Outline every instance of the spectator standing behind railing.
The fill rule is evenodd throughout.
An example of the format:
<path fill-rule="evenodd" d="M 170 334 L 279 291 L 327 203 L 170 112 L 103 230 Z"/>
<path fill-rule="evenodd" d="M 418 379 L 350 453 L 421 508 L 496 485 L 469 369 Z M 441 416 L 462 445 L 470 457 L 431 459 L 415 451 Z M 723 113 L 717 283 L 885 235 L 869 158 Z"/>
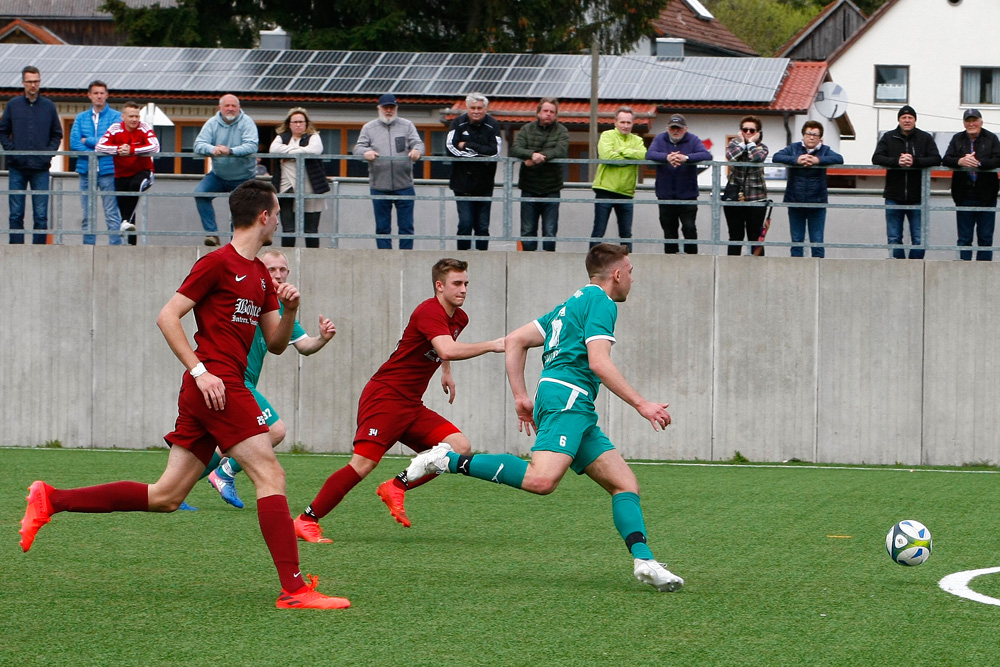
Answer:
<path fill-rule="evenodd" d="M 731 167 L 724 197 L 727 201 L 750 202 L 761 202 L 755 206 L 724 206 L 723 210 L 726 218 L 730 241 L 755 241 L 759 239 L 766 211 L 767 192 L 762 167 Z M 729 143 L 726 150 L 727 161 L 741 163 L 764 163 L 770 150 L 762 141 L 763 137 L 761 120 L 755 116 L 744 116 L 740 122 L 740 134 L 734 137 Z M 726 254 L 736 256 L 742 254 L 742 246 L 729 246 Z M 749 254 L 753 254 L 756 247 L 751 247 Z M 759 255 L 765 254 L 762 247 Z"/>
<path fill-rule="evenodd" d="M 604 236 L 612 208 L 615 212 L 619 238 L 632 238 L 633 200 L 638 172 L 638 165 L 623 165 L 619 166 L 602 163 L 597 166 L 596 174 L 592 187 L 595 193 L 595 213 L 590 248 L 599 244 Z M 646 155 L 646 148 L 642 138 L 632 133 L 634 113 L 630 107 L 622 106 L 616 113 L 615 128 L 602 133 L 598 142 L 598 156 L 600 160 L 643 160 Z M 624 243 L 631 253 L 632 243 Z"/>
<path fill-rule="evenodd" d="M 555 240 L 558 232 L 560 192 L 564 185 L 563 166 L 548 161 L 568 158 L 569 134 L 565 126 L 558 122 L 558 99 L 546 96 L 539 102 L 536 112 L 536 120 L 522 126 L 515 138 L 510 153 L 512 157 L 523 161 L 520 166 L 518 185 L 523 197 L 553 199 L 554 201 L 520 203 L 520 236 L 537 237 L 539 217 L 542 223 L 542 237 Z M 538 246 L 536 241 L 522 241 L 523 251 L 535 251 Z M 542 242 L 543 251 L 555 251 L 556 241 L 547 241 Z"/>
<path fill-rule="evenodd" d="M 415 196 L 413 180 L 413 164 L 425 153 L 425 145 L 412 122 L 397 115 L 398 105 L 394 94 L 385 94 L 380 97 L 377 107 L 378 118 L 365 124 L 353 149 L 355 155 L 363 156 L 368 162 L 371 194 L 398 198 L 372 199 L 377 235 L 392 234 L 392 207 L 396 207 L 398 233 L 402 236 L 412 236 L 414 232 L 414 200 L 402 198 Z M 378 249 L 392 249 L 392 240 L 386 238 L 376 238 Z M 408 238 L 399 238 L 399 249 L 413 249 L 413 240 Z M 404 156 L 408 157 L 409 161 L 397 159 Z"/>
<path fill-rule="evenodd" d="M 790 203 L 828 203 L 827 172 L 825 166 L 844 163 L 843 157 L 824 144 L 822 140 L 824 129 L 821 123 L 810 119 L 802 125 L 802 141 L 794 143 L 777 152 L 772 158 L 773 162 L 791 165 L 788 169 L 784 201 Z M 788 207 L 788 214 L 791 242 L 796 243 L 804 242 L 807 229 L 810 243 L 823 244 L 826 215 L 826 208 Z M 825 249 L 821 246 L 811 247 L 811 257 L 821 258 L 825 256 Z M 790 252 L 792 257 L 804 257 L 803 246 L 793 245 Z"/>
<path fill-rule="evenodd" d="M 99 80 L 95 80 L 88 86 L 88 97 L 92 104 L 91 108 L 77 115 L 70 132 L 70 149 L 74 151 L 94 151 L 97 144 L 111 126 L 121 120 L 121 113 L 107 105 L 108 91 L 106 84 Z M 97 159 L 98 173 L 96 181 L 98 190 L 105 192 L 101 196 L 106 223 L 109 231 L 118 232 L 121 227 L 121 217 L 114 191 L 115 170 L 112 157 L 106 156 Z M 82 204 L 82 230 L 86 232 L 91 229 L 89 222 L 89 158 L 82 154 L 76 158 L 76 172 L 80 175 L 79 182 Z M 109 245 L 121 245 L 122 241 L 120 234 L 114 233 L 109 236 Z M 84 233 L 83 244 L 95 245 L 96 235 Z M 92 227 L 96 230 L 96 218 Z"/>
<path fill-rule="evenodd" d="M 96 150 L 113 156 L 115 175 L 113 189 L 118 191 L 117 204 L 123 220 L 121 224 L 122 231 L 135 232 L 135 212 L 139 196 L 124 194 L 128 192 L 142 192 L 149 188 L 154 181 L 152 154 L 159 153 L 160 145 L 152 127 L 140 121 L 140 104 L 129 100 L 124 106 L 121 120 L 110 127 L 97 144 Z M 137 236 L 130 232 L 127 236 L 129 245 L 137 245 Z"/>
<path fill-rule="evenodd" d="M 212 157 L 211 168 L 195 189 L 195 202 L 204 229 L 208 234 L 205 239 L 205 246 L 218 246 L 220 242 L 213 203 L 216 194 L 207 197 L 203 193 L 230 193 L 242 183 L 256 176 L 256 160 L 254 155 L 259 149 L 258 131 L 254 121 L 241 110 L 239 100 L 235 95 L 227 94 L 220 97 L 218 113 L 206 122 L 195 140 L 194 153 Z"/>
<path fill-rule="evenodd" d="M 461 158 L 491 157 L 500 155 L 502 144 L 499 123 L 487 113 L 488 99 L 480 93 L 470 93 L 466 98 L 467 112 L 460 115 L 452 122 L 446 141 L 446 148 L 451 155 Z M 453 161 L 450 187 L 457 197 L 492 197 L 493 191 L 497 162 L 462 160 Z M 457 201 L 458 221 L 457 235 L 464 236 L 489 236 L 491 201 Z M 467 250 L 471 248 L 471 240 L 458 240 L 457 250 Z M 476 250 L 488 250 L 488 240 L 476 240 Z"/>
<path fill-rule="evenodd" d="M 696 201 L 698 197 L 698 168 L 692 163 L 713 158 L 701 139 L 688 131 L 686 120 L 682 114 L 675 114 L 668 120 L 668 129 L 654 138 L 646 154 L 647 159 L 661 163 L 656 168 L 655 188 L 657 199 L 666 200 L 683 200 Z M 698 209 L 697 204 L 658 204 L 659 220 L 665 239 L 676 240 L 680 230 L 686 240 L 697 240 L 696 220 Z M 678 254 L 678 245 L 674 243 L 664 243 L 664 252 L 668 254 Z M 684 244 L 684 253 L 689 254 L 698 254 L 697 244 Z"/>
<path fill-rule="evenodd" d="M 6 151 L 57 151 L 63 136 L 62 127 L 56 107 L 48 98 L 40 95 L 40 72 L 35 66 L 25 66 L 22 71 L 22 82 L 25 93 L 8 101 L 0 120 L 0 143 Z M 10 190 L 48 190 L 51 158 L 47 156 L 27 155 L 7 156 Z M 24 230 L 25 193 L 9 193 L 9 225 L 11 229 Z M 47 230 L 49 195 L 32 193 L 33 224 L 35 230 Z M 11 233 L 9 240 L 11 244 L 24 244 L 23 234 Z M 47 235 L 37 233 L 33 235 L 33 244 L 46 244 Z"/>
<path fill-rule="evenodd" d="M 922 168 L 936 166 L 941 163 L 941 157 L 932 136 L 916 127 L 916 112 L 912 106 L 905 105 L 897 112 L 898 126 L 884 134 L 879 140 L 872 158 L 872 164 L 888 167 L 883 195 L 886 205 L 920 204 L 922 191 Z M 908 209 L 885 209 L 887 241 L 891 245 L 903 245 L 903 218 L 909 219 L 911 245 L 918 246 L 922 241 L 921 210 L 915 206 Z M 906 259 L 906 249 L 901 247 L 890 250 L 893 259 Z M 910 248 L 909 259 L 923 259 L 924 249 Z M 911 169 L 893 168 L 902 167 Z"/>
<path fill-rule="evenodd" d="M 976 109 L 967 109 L 963 115 L 964 131 L 953 135 L 943 159 L 943 164 L 952 168 L 981 169 L 995 169 L 1000 167 L 1000 142 L 995 134 L 983 128 L 982 114 Z M 1000 183 L 996 172 L 971 171 L 956 171 L 952 173 L 951 193 L 955 206 L 986 207 L 996 208 Z M 957 230 L 957 246 L 971 246 L 975 232 L 979 246 L 992 246 L 995 226 L 996 211 L 960 211 L 956 212 Z M 976 257 L 977 261 L 992 261 L 993 253 L 989 250 L 978 250 Z M 972 252 L 962 250 L 959 258 L 966 261 L 972 260 Z"/>
<path fill-rule="evenodd" d="M 306 110 L 300 106 L 290 109 L 285 120 L 277 129 L 277 134 L 270 146 L 269 153 L 323 155 L 324 148 L 320 135 L 309 119 Z M 272 183 L 280 194 L 292 194 L 298 189 L 307 194 L 325 194 L 331 189 L 320 159 L 306 159 L 304 164 L 306 181 L 301 187 L 297 182 L 297 164 L 295 159 L 281 159 L 279 167 L 273 170 Z M 280 201 L 280 214 L 283 233 L 281 243 L 283 247 L 294 247 L 296 243 L 295 236 L 295 199 L 282 197 Z M 305 199 L 304 230 L 306 234 L 317 234 L 321 213 L 327 207 L 323 198 Z M 319 248 L 319 238 L 305 238 L 306 247 Z"/>

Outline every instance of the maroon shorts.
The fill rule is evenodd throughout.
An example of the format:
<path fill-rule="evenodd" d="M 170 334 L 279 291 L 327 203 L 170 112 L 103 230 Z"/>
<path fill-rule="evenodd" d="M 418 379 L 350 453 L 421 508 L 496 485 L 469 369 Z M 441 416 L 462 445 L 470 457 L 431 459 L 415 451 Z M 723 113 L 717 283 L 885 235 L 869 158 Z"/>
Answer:
<path fill-rule="evenodd" d="M 429 449 L 450 435 L 460 433 L 459 429 L 446 419 L 422 404 L 404 400 L 394 391 L 378 383 L 369 383 L 364 389 L 359 401 L 358 412 L 358 426 L 354 440 L 354 453 L 377 463 L 397 441 L 417 452 Z"/>
<path fill-rule="evenodd" d="M 224 452 L 233 446 L 255 435 L 267 433 L 269 429 L 264 416 L 253 395 L 242 381 L 236 382 L 225 380 L 225 408 L 220 411 L 209 408 L 194 379 L 185 372 L 178 398 L 178 414 L 174 431 L 164 436 L 166 442 L 189 450 L 207 466 L 217 446 Z"/>

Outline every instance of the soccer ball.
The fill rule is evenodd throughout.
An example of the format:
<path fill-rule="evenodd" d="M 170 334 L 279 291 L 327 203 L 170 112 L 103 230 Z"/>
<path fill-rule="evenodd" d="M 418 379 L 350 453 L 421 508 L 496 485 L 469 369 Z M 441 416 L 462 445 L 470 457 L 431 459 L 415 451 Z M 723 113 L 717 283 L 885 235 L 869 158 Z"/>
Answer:
<path fill-rule="evenodd" d="M 898 564 L 908 566 L 915 566 L 924 563 L 930 556 L 933 546 L 930 531 L 921 523 L 914 520 L 903 520 L 894 525 L 889 531 L 886 537 L 886 549 L 891 559 Z"/>

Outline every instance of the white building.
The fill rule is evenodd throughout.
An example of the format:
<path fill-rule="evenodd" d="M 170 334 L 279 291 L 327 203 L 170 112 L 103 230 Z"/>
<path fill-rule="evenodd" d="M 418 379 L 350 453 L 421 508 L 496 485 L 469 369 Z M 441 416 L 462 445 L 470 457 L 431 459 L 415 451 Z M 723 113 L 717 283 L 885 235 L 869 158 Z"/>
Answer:
<path fill-rule="evenodd" d="M 910 104 L 918 114 L 917 127 L 933 134 L 943 154 L 951 135 L 963 130 L 962 111 L 973 106 L 982 112 L 986 128 L 1000 132 L 1000 49 L 997 45 L 997 28 L 1000 24 L 1000 0 L 888 0 L 850 39 L 829 56 L 828 64 L 831 77 L 846 90 L 849 100 L 849 112 L 857 139 L 842 142 L 840 148 L 847 164 L 869 164 L 879 135 L 897 126 L 897 112 L 902 105 Z"/>

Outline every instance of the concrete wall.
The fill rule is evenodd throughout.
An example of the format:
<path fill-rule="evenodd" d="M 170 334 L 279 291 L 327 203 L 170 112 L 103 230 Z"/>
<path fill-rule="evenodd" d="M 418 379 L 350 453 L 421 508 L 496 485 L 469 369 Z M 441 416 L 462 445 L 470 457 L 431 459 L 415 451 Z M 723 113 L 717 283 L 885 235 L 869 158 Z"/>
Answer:
<path fill-rule="evenodd" d="M 669 402 L 674 424 L 661 434 L 606 390 L 597 398 L 603 428 L 629 458 L 728 460 L 737 450 L 750 459 L 863 463 L 952 464 L 1000 460 L 996 407 L 1000 394 L 993 363 L 1000 355 L 1000 316 L 992 305 L 1000 266 L 984 263 L 730 257 L 634 255 L 636 285 L 620 312 L 614 358 L 632 384 L 649 399 Z M 37 445 L 55 439 L 70 447 L 156 447 L 173 425 L 182 368 L 162 339 L 154 318 L 204 248 L 155 246 L 133 248 L 0 246 L 0 267 L 13 304 L 0 324 L 4 345 L 0 360 L 1 445 Z M 305 295 L 299 319 L 315 335 L 319 314 L 332 317 L 339 331 L 328 347 L 311 358 L 290 352 L 267 360 L 261 387 L 288 425 L 287 446 L 299 441 L 313 451 L 348 452 L 355 427 L 356 401 L 367 379 L 391 352 L 414 305 L 431 294 L 430 265 L 445 253 L 471 260 L 466 341 L 494 338 L 548 311 L 586 281 L 582 253 L 392 251 L 289 248 L 292 278 Z M 527 453 L 533 440 L 518 432 L 499 354 L 453 364 L 458 396 L 450 406 L 435 377 L 424 401 L 462 427 L 479 450 Z M 538 354 L 528 360 L 529 383 L 538 376 Z"/>

